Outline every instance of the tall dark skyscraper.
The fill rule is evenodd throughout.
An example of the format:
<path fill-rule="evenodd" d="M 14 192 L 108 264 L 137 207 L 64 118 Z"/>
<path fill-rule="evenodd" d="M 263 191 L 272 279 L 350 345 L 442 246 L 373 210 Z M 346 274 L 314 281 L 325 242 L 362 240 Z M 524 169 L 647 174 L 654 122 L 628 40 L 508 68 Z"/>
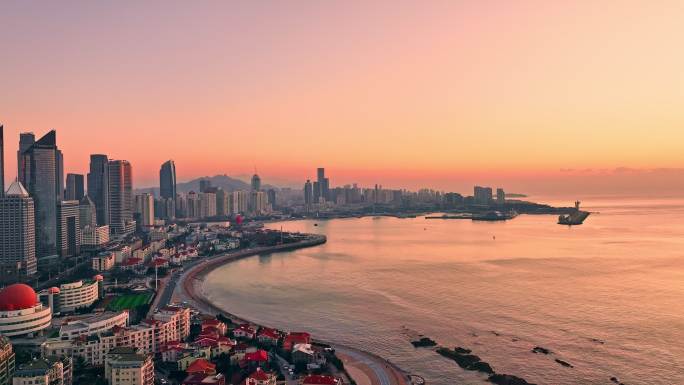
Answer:
<path fill-rule="evenodd" d="M 62 200 L 64 188 L 62 179 L 63 161 L 62 155 L 56 144 L 56 133 L 53 129 L 37 141 L 22 154 L 23 165 L 25 166 L 24 175 L 27 189 L 34 201 L 35 208 L 36 250 L 38 258 L 57 254 L 57 204 Z"/>
<path fill-rule="evenodd" d="M 80 201 L 85 194 L 84 189 L 84 176 L 81 174 L 75 174 L 69 173 L 66 177 L 66 183 L 65 200 L 76 200 Z"/>
<path fill-rule="evenodd" d="M 4 129 L 3 125 L 0 125 L 0 198 L 3 194 L 4 195 L 5 190 L 4 187 Z"/>
<path fill-rule="evenodd" d="M 0 281 L 13 279 L 34 274 L 36 270 L 36 250 L 34 201 L 29 195 L 28 191 L 16 180 L 9 187 L 5 195 L 0 198 Z"/>
<path fill-rule="evenodd" d="M 79 202 L 74 200 L 60 201 L 57 208 L 57 243 L 59 254 L 64 257 L 68 257 L 78 255 L 80 251 L 80 221 Z"/>
<path fill-rule="evenodd" d="M 24 159 L 23 155 L 35 142 L 35 135 L 29 132 L 27 133 L 21 133 L 20 135 L 19 148 L 17 152 L 17 177 L 20 182 L 26 187 L 26 183 L 25 172 L 26 166 L 24 163 Z"/>
<path fill-rule="evenodd" d="M 135 230 L 135 224 L 133 220 L 133 214 L 134 204 L 132 190 L 132 168 L 130 162 L 123 160 L 110 160 L 108 165 L 109 179 L 109 205 L 110 227 L 111 232 L 115 234 L 121 234 L 130 232 Z"/>
<path fill-rule="evenodd" d="M 307 180 L 304 186 L 304 199 L 305 203 L 307 206 L 312 204 L 313 202 L 313 191 L 312 184 L 310 180 Z"/>
<path fill-rule="evenodd" d="M 211 181 L 208 179 L 201 179 L 199 183 L 199 191 L 203 193 L 208 191 L 212 186 Z"/>
<path fill-rule="evenodd" d="M 87 176 L 87 194 L 93 202 L 96 208 L 96 212 L 97 224 L 100 226 L 109 225 L 109 189 L 108 156 L 101 154 L 92 154 L 90 157 L 90 171 Z"/>
<path fill-rule="evenodd" d="M 173 199 L 175 202 L 176 196 L 176 175 L 175 164 L 173 160 L 169 160 L 162 164 L 159 172 L 160 178 L 160 197 Z"/>
<path fill-rule="evenodd" d="M 325 200 L 329 200 L 329 180 L 325 176 L 325 168 L 317 168 L 317 178 L 318 192 L 314 191 L 314 196 L 321 197 Z"/>
<path fill-rule="evenodd" d="M 261 189 L 261 181 L 260 177 L 256 174 L 254 174 L 251 179 L 251 189 L 254 191 L 260 191 Z"/>

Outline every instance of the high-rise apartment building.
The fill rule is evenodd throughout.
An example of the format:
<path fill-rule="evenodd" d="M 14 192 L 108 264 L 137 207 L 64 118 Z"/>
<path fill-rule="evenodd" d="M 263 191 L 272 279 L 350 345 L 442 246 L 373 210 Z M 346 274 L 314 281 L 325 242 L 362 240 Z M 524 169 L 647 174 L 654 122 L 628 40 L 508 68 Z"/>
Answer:
<path fill-rule="evenodd" d="M 109 178 L 108 165 L 109 161 L 107 156 L 102 154 L 92 154 L 90 157 L 90 169 L 87 178 L 87 193 L 96 207 L 96 212 L 97 224 L 100 226 L 109 225 Z"/>
<path fill-rule="evenodd" d="M 80 212 L 79 201 L 73 200 L 61 201 L 58 203 L 57 218 L 57 243 L 60 256 L 65 257 L 77 256 L 80 252 L 81 239 Z"/>
<path fill-rule="evenodd" d="M 199 217 L 204 218 L 212 217 L 216 216 L 217 211 L 216 208 L 216 194 L 207 192 L 199 194 L 200 208 L 200 213 Z"/>
<path fill-rule="evenodd" d="M 245 191 L 233 191 L 231 195 L 231 215 L 242 214 L 246 213 L 248 211 L 249 197 L 249 192 Z"/>
<path fill-rule="evenodd" d="M 15 181 L 9 187 L 4 196 L 0 197 L 0 269 L 0 279 L 5 278 L 28 276 L 35 274 L 37 265 L 36 258 L 35 220 L 34 203 L 28 192 L 19 181 Z"/>
<path fill-rule="evenodd" d="M 24 178 L 23 183 L 34 201 L 36 234 L 36 246 L 37 258 L 58 254 L 57 235 L 57 205 L 62 199 L 64 190 L 63 181 L 63 160 L 62 155 L 56 144 L 56 133 L 53 129 L 37 141 L 22 154 Z"/>
<path fill-rule="evenodd" d="M 84 187 L 84 176 L 81 174 L 75 174 L 69 173 L 66 177 L 66 181 L 65 200 L 75 200 L 80 201 L 85 194 Z"/>
<path fill-rule="evenodd" d="M 113 234 L 122 234 L 129 233 L 135 230 L 135 223 L 133 220 L 133 210 L 132 175 L 132 168 L 130 162 L 123 160 L 110 160 L 108 166 L 108 172 L 109 188 L 108 192 L 109 200 L 109 207 L 110 229 Z"/>
<path fill-rule="evenodd" d="M 230 214 L 230 209 L 229 196 L 230 196 L 228 192 L 221 188 L 216 188 L 216 215 L 221 216 L 226 216 Z"/>
<path fill-rule="evenodd" d="M 146 228 L 152 227 L 154 224 L 155 213 L 154 208 L 154 198 L 151 194 L 147 193 L 143 193 L 135 196 L 135 211 L 137 218 L 138 223 L 141 227 Z"/>
<path fill-rule="evenodd" d="M 169 160 L 161 165 L 159 176 L 160 174 L 160 197 L 165 198 L 173 199 L 175 202 L 176 196 L 176 175 L 175 164 L 173 160 Z"/>

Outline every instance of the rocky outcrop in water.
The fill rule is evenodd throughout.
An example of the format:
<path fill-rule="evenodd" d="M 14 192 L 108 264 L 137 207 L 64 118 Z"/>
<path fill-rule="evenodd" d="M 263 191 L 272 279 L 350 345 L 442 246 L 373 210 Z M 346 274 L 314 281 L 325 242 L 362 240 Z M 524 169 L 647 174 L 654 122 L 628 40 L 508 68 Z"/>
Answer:
<path fill-rule="evenodd" d="M 523 379 L 512 375 L 502 374 L 493 374 L 487 379 L 492 383 L 498 385 L 535 385 L 530 383 Z"/>
<path fill-rule="evenodd" d="M 469 354 L 470 350 L 461 348 L 457 348 L 453 350 L 445 347 L 441 347 L 436 350 L 440 355 L 453 360 L 462 368 L 467 370 L 478 371 L 485 373 L 492 374 L 495 372 L 488 363 L 484 362 L 477 355 Z"/>
<path fill-rule="evenodd" d="M 556 362 L 565 367 L 573 368 L 575 367 L 571 364 L 565 361 L 559 359 L 555 359 L 555 363 Z"/>
<path fill-rule="evenodd" d="M 412 341 L 411 342 L 412 345 L 417 348 L 420 347 L 433 347 L 437 345 L 437 343 L 433 340 L 427 337 L 423 337 L 418 340 Z"/>
<path fill-rule="evenodd" d="M 548 349 L 542 347 L 536 346 L 531 351 L 536 354 L 543 354 L 547 355 L 551 353 L 552 352 Z"/>

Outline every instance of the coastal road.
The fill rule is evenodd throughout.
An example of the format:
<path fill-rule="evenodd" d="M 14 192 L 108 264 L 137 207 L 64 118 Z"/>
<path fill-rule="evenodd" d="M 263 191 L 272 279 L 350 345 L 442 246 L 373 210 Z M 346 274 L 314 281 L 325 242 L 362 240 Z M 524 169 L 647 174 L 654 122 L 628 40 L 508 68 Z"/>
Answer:
<path fill-rule="evenodd" d="M 404 374 L 391 364 L 381 358 L 350 348 L 337 346 L 333 345 L 336 353 L 343 361 L 346 367 L 352 367 L 355 369 L 349 370 L 353 377 L 353 372 L 363 372 L 362 382 L 369 382 L 374 385 L 408 385 L 409 382 Z"/>

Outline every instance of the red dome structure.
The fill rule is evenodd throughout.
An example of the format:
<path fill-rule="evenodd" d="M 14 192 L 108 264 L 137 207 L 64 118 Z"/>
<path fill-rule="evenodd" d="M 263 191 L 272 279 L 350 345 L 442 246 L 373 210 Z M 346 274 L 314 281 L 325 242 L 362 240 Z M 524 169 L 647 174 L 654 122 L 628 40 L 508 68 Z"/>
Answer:
<path fill-rule="evenodd" d="M 104 279 L 102 275 L 98 274 L 99 275 L 96 275 L 92 278 L 97 281 L 102 281 Z"/>
<path fill-rule="evenodd" d="M 37 294 L 29 285 L 17 283 L 8 286 L 0 291 L 0 311 L 13 311 L 27 309 L 34 307 L 37 303 Z"/>
<path fill-rule="evenodd" d="M 58 294 L 60 293 L 60 289 L 57 287 L 52 287 L 48 290 L 49 294 Z"/>

